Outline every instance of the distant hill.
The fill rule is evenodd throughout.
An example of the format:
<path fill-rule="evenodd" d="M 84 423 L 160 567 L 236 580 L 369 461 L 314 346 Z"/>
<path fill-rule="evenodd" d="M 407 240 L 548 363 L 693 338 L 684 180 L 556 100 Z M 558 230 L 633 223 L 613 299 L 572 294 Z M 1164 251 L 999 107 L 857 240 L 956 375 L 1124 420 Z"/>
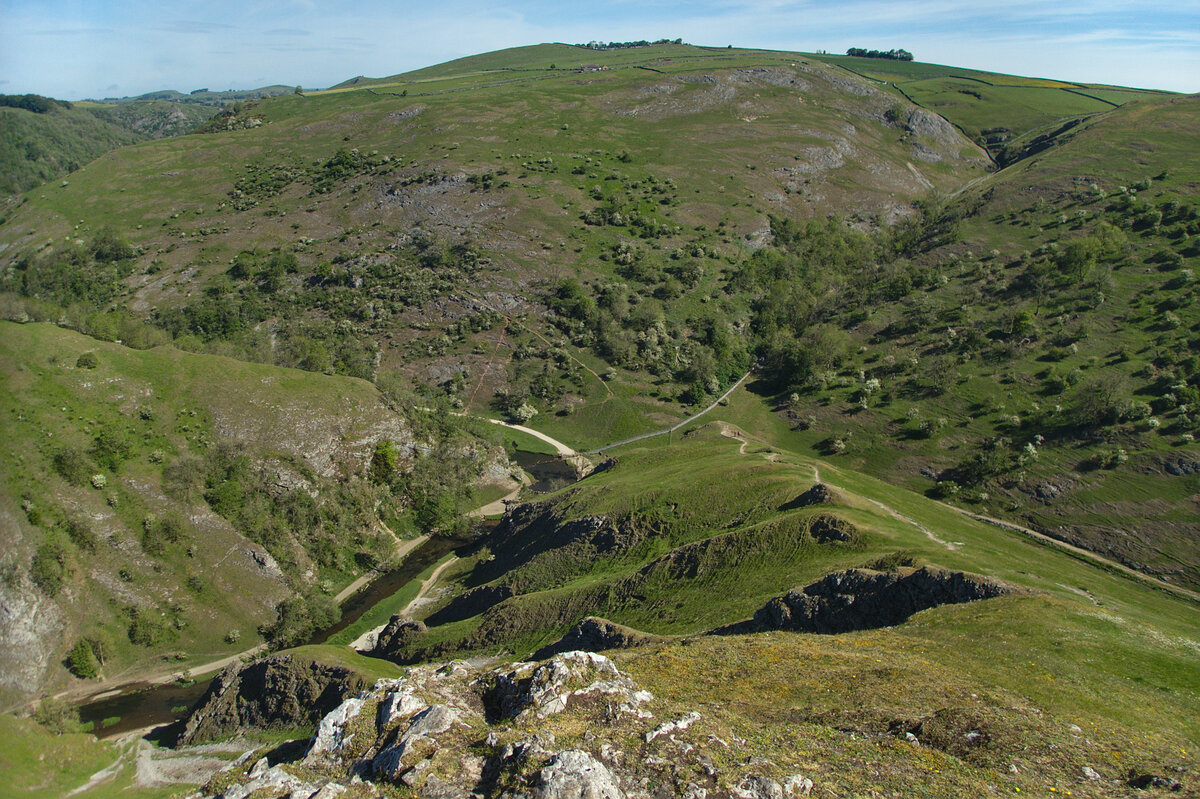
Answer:
<path fill-rule="evenodd" d="M 175 90 L 163 90 L 151 92 L 136 96 L 100 99 L 94 102 L 107 105 L 117 105 L 150 101 L 165 101 L 193 105 L 202 105 L 222 107 L 238 102 L 258 100 L 295 92 L 296 86 L 272 85 L 255 89 L 214 91 L 207 89 L 201 89 L 186 93 Z"/>
<path fill-rule="evenodd" d="M 153 92 L 138 96 L 72 103 L 43 98 L 34 103 L 18 103 L 20 96 L 5 95 L 13 102 L 0 103 L 0 194 L 13 194 L 61 177 L 115 148 L 138 142 L 193 132 L 224 108 L 240 102 L 251 102 L 296 91 L 294 86 L 269 86 L 251 90 L 199 91 L 188 94 L 172 90 Z"/>
<path fill-rule="evenodd" d="M 22 108 L 0 107 L 0 193 L 9 194 L 20 192 L 78 169 L 98 156 L 115 148 L 145 140 L 145 136 L 113 121 L 101 118 L 82 107 L 66 108 L 59 107 L 44 113 L 36 113 Z"/>

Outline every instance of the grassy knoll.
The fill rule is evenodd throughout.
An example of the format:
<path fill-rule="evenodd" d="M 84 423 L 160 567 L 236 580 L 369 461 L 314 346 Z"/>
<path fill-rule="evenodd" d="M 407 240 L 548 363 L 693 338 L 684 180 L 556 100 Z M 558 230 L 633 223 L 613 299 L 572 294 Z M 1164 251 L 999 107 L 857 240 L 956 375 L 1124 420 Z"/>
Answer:
<path fill-rule="evenodd" d="M 299 662 L 315 662 L 325 665 L 345 667 L 361 677 L 369 686 L 381 679 L 393 679 L 402 675 L 403 670 L 391 663 L 374 658 L 368 658 L 350 650 L 344 646 L 327 645 L 305 646 L 284 650 Z"/>
<path fill-rule="evenodd" d="M 753 440 L 727 438 L 709 424 L 682 440 L 618 452 L 618 466 L 545 501 L 560 526 L 599 515 L 614 522 L 625 543 L 612 550 L 570 538 L 548 547 L 493 538 L 490 557 L 460 579 L 463 589 L 485 585 L 515 589 L 516 595 L 476 617 L 463 618 L 453 600 L 427 612 L 431 632 L 412 650 L 445 653 L 447 648 L 503 649 L 520 655 L 552 639 L 584 615 L 592 614 L 656 634 L 690 634 L 748 616 L 771 597 L 836 569 L 864 565 L 899 551 L 920 562 L 986 574 L 1071 602 L 1085 595 L 1135 624 L 1150 623 L 1165 634 L 1190 636 L 1196 621 L 1196 609 L 1185 601 L 1157 592 L 1125 576 L 1110 573 L 1001 528 L 969 520 L 957 512 L 898 487 Z M 805 534 L 805 523 L 814 513 L 827 511 L 854 524 L 859 533 L 851 544 L 821 544 Z M 835 506 L 786 511 L 789 502 L 812 484 L 815 468 L 840 498 Z M 513 532 L 524 541 L 536 541 L 552 531 L 537 526 Z"/>

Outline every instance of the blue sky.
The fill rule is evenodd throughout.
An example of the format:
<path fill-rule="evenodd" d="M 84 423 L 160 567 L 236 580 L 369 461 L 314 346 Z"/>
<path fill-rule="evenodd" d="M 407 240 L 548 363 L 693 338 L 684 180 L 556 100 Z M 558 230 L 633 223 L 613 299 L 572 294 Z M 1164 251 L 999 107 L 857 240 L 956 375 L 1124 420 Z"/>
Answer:
<path fill-rule="evenodd" d="M 921 60 L 1010 73 L 1192 92 L 1200 91 L 1200 3 L 1196 0 L 1007 0 L 991 3 L 974 0 L 700 0 L 691 3 L 662 0 L 613 0 L 609 2 L 466 0 L 435 2 L 364 0 L 352 3 L 291 0 L 0 0 L 0 93 L 33 92 L 68 99 L 139 94 L 156 89 L 247 88 L 277 83 L 318 89 L 357 75 L 384 76 L 475 53 L 537 42 L 677 38 L 698 44 L 841 52 L 851 46 L 910 49 Z"/>

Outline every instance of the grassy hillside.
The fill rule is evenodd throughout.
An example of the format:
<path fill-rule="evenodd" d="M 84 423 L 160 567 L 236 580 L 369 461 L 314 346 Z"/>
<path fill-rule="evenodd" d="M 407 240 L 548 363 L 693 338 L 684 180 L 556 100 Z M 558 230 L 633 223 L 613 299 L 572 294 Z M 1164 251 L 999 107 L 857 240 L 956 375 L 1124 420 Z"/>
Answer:
<path fill-rule="evenodd" d="M 223 117 L 220 133 L 147 143 L 108 154 L 61 186 L 29 192 L 0 219 L 1 288 L 86 330 L 90 308 L 122 308 L 184 349 L 416 387 L 417 394 L 483 413 L 519 417 L 583 450 L 670 424 L 709 402 L 758 361 L 757 385 L 808 451 L 981 513 L 1023 522 L 1183 585 L 1200 585 L 1196 541 L 1196 247 L 1196 98 L 964 71 L 933 65 L 675 45 L 600 51 L 555 44 L 499 51 L 383 79 L 353 81 L 327 92 L 267 100 Z M 1001 171 L 962 132 L 981 134 L 998 120 L 1012 120 Z M 984 88 L 961 94 L 962 81 Z"/>
<path fill-rule="evenodd" d="M 1200 723 L 1200 675 L 1195 658 L 1200 609 L 1195 602 L 1000 527 L 975 521 L 939 503 L 790 449 L 786 429 L 775 443 L 718 422 L 703 426 L 676 442 L 623 449 L 615 465 L 517 515 L 543 521 L 499 527 L 485 550 L 448 587 L 449 596 L 417 613 L 431 626 L 395 654 L 440 659 L 484 651 L 521 658 L 590 613 L 648 632 L 689 637 L 611 653 L 638 682 L 671 706 L 667 719 L 699 707 L 706 733 L 743 738 L 770 760 L 841 793 L 880 790 L 906 795 L 955 796 L 993 791 L 1094 796 L 1121 795 L 1126 786 L 1112 781 L 1147 772 L 1171 774 L 1187 784 L 1194 769 L 1191 744 Z M 769 598 L 848 565 L 890 568 L 897 562 L 918 562 L 983 574 L 1028 589 L 1028 593 L 926 611 L 893 628 L 829 636 L 783 633 L 734 637 L 695 635 L 715 625 L 747 617 Z M 858 528 L 851 543 L 820 543 L 801 522 L 816 513 L 834 514 Z M 479 586 L 509 588 L 517 593 L 475 616 L 456 618 L 455 609 L 487 605 Z M 833 493 L 834 503 L 798 508 L 795 500 L 819 478 Z M 746 419 L 745 395 L 719 414 Z M 1079 771 L 1084 764 L 1105 775 L 1102 783 L 1089 783 Z M 921 748 L 896 743 L 905 731 L 917 731 Z"/>
<path fill-rule="evenodd" d="M 868 228 L 911 213 L 911 202 L 934 189 L 949 191 L 982 174 L 986 157 L 948 125 L 838 70 L 793 54 L 667 46 L 586 53 L 608 71 L 584 74 L 555 62 L 563 47 L 549 45 L 498 54 L 424 74 L 419 83 L 276 98 L 240 112 L 227 133 L 158 142 L 110 154 L 62 188 L 29 194 L 3 225 L 12 264 L 79 226 L 77 236 L 110 226 L 141 250 L 115 298 L 179 335 L 231 342 L 246 356 L 363 376 L 392 368 L 484 410 L 498 391 L 533 399 L 543 418 L 576 415 L 550 427 L 596 445 L 680 416 L 686 404 L 741 375 L 750 358 L 736 340 L 744 329 L 745 305 L 723 289 L 728 271 L 767 237 L 766 212 L 821 216 L 836 206 Z M 361 350 L 330 361 L 287 356 L 308 339 Z M 478 77 L 478 68 L 532 63 L 511 81 Z M 265 321 L 279 328 L 269 345 L 253 333 Z M 595 305 L 602 312 L 584 327 L 578 315 Z M 546 319 L 546 299 L 553 299 L 557 318 Z M 568 277 L 589 285 L 582 298 Z M 214 312 L 237 329 L 212 324 Z"/>
<path fill-rule="evenodd" d="M 811 460 L 717 422 L 698 428 L 677 442 L 620 452 L 616 465 L 508 519 L 498 528 L 475 563 L 456 578 L 464 599 L 449 598 L 420 611 L 431 631 L 413 640 L 410 651 L 415 657 L 444 656 L 460 647 L 525 654 L 552 640 L 585 615 L 596 615 L 654 634 L 693 634 L 748 617 L 773 596 L 835 570 L 874 564 L 915 562 L 980 573 L 1065 599 L 1089 593 L 1105 606 L 1147 621 L 1164 612 L 1167 627 L 1182 635 L 1195 621 L 1195 610 L 1187 601 L 1156 592 L 1127 577 L 1112 574 L 999 527 L 975 521 L 947 507 L 832 464 Z M 834 503 L 807 506 L 797 500 L 818 479 L 834 491 Z M 847 523 L 848 540 L 826 537 L 818 520 L 832 517 Z M 739 402 L 718 413 L 733 419 L 744 415 Z"/>
<path fill-rule="evenodd" d="M 0 483 L 0 511 L 4 517 L 3 599 L 12 614 L 6 617 L 3 693 L 5 704 L 38 691 L 85 687 L 69 673 L 118 682 L 186 669 L 261 641 L 258 628 L 276 623 L 278 602 L 298 596 L 270 636 L 283 642 L 304 640 L 307 614 L 323 613 L 333 594 L 366 570 L 391 558 L 399 535 L 409 534 L 406 507 L 469 498 L 469 487 L 498 455 L 454 423 L 441 433 L 425 418 L 411 421 L 387 406 L 376 388 L 365 382 L 182 352 L 167 346 L 138 351 L 49 325 L 4 323 L 0 343 L 1 413 L 6 420 Z M 393 463 L 371 466 L 378 443 L 391 441 Z M 421 456 L 416 446 L 435 446 L 440 452 Z M 393 520 L 394 532 L 380 525 L 381 516 Z"/>
<path fill-rule="evenodd" d="M 114 122 L 100 118 L 81 107 L 68 109 L 59 107 L 46 113 L 37 113 L 19 108 L 0 107 L 0 194 L 15 194 L 78 169 L 105 152 L 143 140 L 141 135 Z"/>
<path fill-rule="evenodd" d="M 1014 149 L 1070 118 L 1101 113 L 1134 101 L 1163 99 L 1165 92 L 1007 75 L 933 64 L 857 57 L 821 55 L 814 57 L 880 83 L 915 103 L 947 118 L 970 138 L 988 149 L 1004 163 L 1014 160 Z"/>
<path fill-rule="evenodd" d="M 51 101 L 45 104 L 50 110 L 40 113 L 17 107 L 0 107 L 0 195 L 16 194 L 41 184 L 61 178 L 111 150 L 141 141 L 189 133 L 220 111 L 218 107 L 153 100 L 142 100 L 118 105 L 106 105 L 87 102 L 74 104 Z"/>
<path fill-rule="evenodd" d="M 1200 113 L 1196 97 L 1180 97 L 1111 111 L 1065 131 L 1044 151 L 983 180 L 933 214 L 925 240 L 888 284 L 862 286 L 853 269 L 832 273 L 759 315 L 765 339 L 777 341 L 766 354 L 780 409 L 810 446 L 868 472 L 993 515 L 1009 516 L 1184 584 L 1197 585 L 1200 575 L 1194 544 L 1197 534 L 1197 373 L 1196 236 L 1200 231 L 1200 211 L 1193 206 L 1200 170 L 1189 131 Z M 760 290 L 771 293 L 771 279 L 811 273 L 814 233 L 783 226 L 778 255 L 759 254 Z M 843 286 L 840 297 L 820 294 L 828 285 Z"/>

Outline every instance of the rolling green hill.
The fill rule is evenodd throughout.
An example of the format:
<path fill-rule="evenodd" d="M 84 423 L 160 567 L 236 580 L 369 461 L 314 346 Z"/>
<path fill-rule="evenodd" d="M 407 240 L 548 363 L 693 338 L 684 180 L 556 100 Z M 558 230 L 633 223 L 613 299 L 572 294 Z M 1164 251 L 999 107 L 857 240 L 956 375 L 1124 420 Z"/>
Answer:
<path fill-rule="evenodd" d="M 810 773 L 831 794 L 1124 796 L 1148 774 L 1195 786 L 1192 745 L 1200 728 L 1196 589 L 1200 587 L 1200 312 L 1197 300 L 1200 97 L 984 73 L 926 64 L 670 44 L 609 50 L 547 44 L 473 56 L 426 69 L 232 106 L 201 134 L 115 148 L 63 181 L 27 191 L 0 212 L 0 316 L 0 412 L 6 419 L 0 502 L 6 532 L 0 600 L 14 610 L 4 700 L 90 685 L 67 675 L 90 666 L 109 682 L 202 663 L 268 637 L 277 647 L 297 642 L 326 616 L 327 596 L 395 552 L 396 537 L 453 526 L 474 482 L 509 478 L 489 426 L 450 411 L 518 419 L 596 457 L 598 470 L 577 484 L 509 510 L 490 534 L 367 613 L 373 623 L 402 605 L 423 624 L 391 623 L 374 653 L 404 664 L 469 656 L 529 657 L 596 615 L 638 646 L 614 658 L 659 698 L 654 725 L 698 708 L 714 741 L 742 741 L 701 779 L 729 788 L 751 762 Z M 780 596 L 852 568 L 900 576 L 921 565 L 1009 590 L 979 602 L 931 607 L 891 627 L 826 636 L 751 628 L 783 614 Z M 600 733 L 648 764 L 650 739 L 608 716 L 599 727 L 570 715 L 538 724 L 565 745 L 598 750 Z M 480 724 L 448 726 L 471 757 L 489 750 Z M 76 746 L 79 765 L 52 784 L 79 783 L 105 749 Z M 616 445 L 710 407 L 704 417 L 666 435 Z M 509 763 L 494 784 L 524 789 Z"/>
<path fill-rule="evenodd" d="M 841 457 L 861 469 L 994 515 L 1015 517 L 1052 535 L 1101 551 L 1182 584 L 1197 585 L 1200 573 L 1193 544 L 1197 530 L 1197 375 L 1196 234 L 1200 232 L 1200 211 L 1193 205 L 1200 174 L 1190 129 L 1200 110 L 1196 97 L 1178 97 L 1111 110 L 1060 133 L 1045 150 L 979 182 L 944 206 L 933 239 L 915 249 L 904 272 L 875 290 L 854 289 L 833 300 L 819 297 L 819 286 L 855 277 L 830 278 L 763 317 L 764 335 L 777 341 L 768 356 L 782 410 L 816 450 Z M 793 229 L 783 247 L 786 269 L 759 255 L 774 274 L 805 273 L 806 235 Z M 799 351 L 819 342 L 824 354 L 811 358 Z"/>
<path fill-rule="evenodd" d="M 17 108 L 0 107 L 0 193 L 7 195 L 23 191 L 46 181 L 55 179 L 77 169 L 105 152 L 143 140 L 140 135 L 117 124 L 101 119 L 82 108 L 58 108 L 43 114 Z"/>
<path fill-rule="evenodd" d="M 1014 76 L 918 62 L 907 62 L 857 57 L 820 55 L 820 59 L 877 82 L 917 104 L 945 117 L 972 139 L 992 152 L 1003 165 L 1015 160 L 1020 148 L 1035 136 L 1047 132 L 1068 119 L 1099 113 L 1136 101 L 1162 99 L 1167 93 L 1157 91 Z"/>
<path fill-rule="evenodd" d="M 941 119 L 908 107 L 841 71 L 788 54 L 665 46 L 587 54 L 610 69 L 596 74 L 549 68 L 501 84 L 472 74 L 432 79 L 417 90 L 374 88 L 278 98 L 246 110 L 231 124 L 247 126 L 221 135 L 162 141 L 112 153 L 65 187 L 29 194 L 3 225 L 14 261 L 73 229 L 76 209 L 88 208 L 80 232 L 110 227 L 142 249 L 136 268 L 113 299 L 145 314 L 152 307 L 175 334 L 232 340 L 249 352 L 259 347 L 246 331 L 269 319 L 282 320 L 280 342 L 302 337 L 328 339 L 330 322 L 351 320 L 358 343 L 378 346 L 380 366 L 436 386 L 448 382 L 462 401 L 486 408 L 496 391 L 531 392 L 547 416 L 590 406 L 593 428 L 573 433 L 597 445 L 682 414 L 680 395 L 692 385 L 687 401 L 743 372 L 750 359 L 737 342 L 747 309 L 721 288 L 747 248 L 762 245 L 769 235 L 766 211 L 810 216 L 838 206 L 868 228 L 908 214 L 913 200 L 983 174 L 986 156 Z M 574 319 L 569 276 L 610 292 L 602 331 L 583 331 Z M 217 305 L 242 328 L 231 332 L 193 321 L 202 304 Z M 257 272 L 280 251 L 285 274 L 265 293 Z M 514 65 L 535 53 L 556 59 L 559 45 L 493 57 Z M 558 324 L 547 326 L 544 300 L 562 292 Z M 508 346 L 524 354 L 505 375 Z M 620 380 L 597 379 L 612 368 Z M 245 267 L 229 268 L 243 251 Z M 501 330 L 505 351 L 494 357 Z"/>

